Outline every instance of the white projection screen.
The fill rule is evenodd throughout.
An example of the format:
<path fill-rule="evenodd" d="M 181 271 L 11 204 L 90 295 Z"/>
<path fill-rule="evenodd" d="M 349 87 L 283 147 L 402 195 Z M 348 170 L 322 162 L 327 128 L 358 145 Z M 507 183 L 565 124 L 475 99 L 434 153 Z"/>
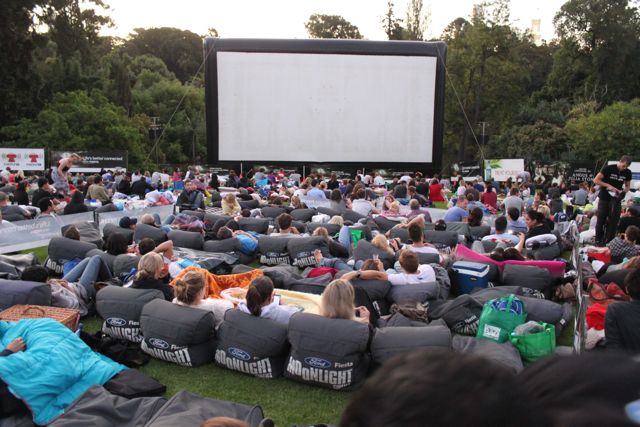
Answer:
<path fill-rule="evenodd" d="M 206 82 L 209 159 L 222 162 L 253 161 L 280 162 L 344 163 L 437 164 L 441 163 L 443 90 L 439 67 L 443 59 L 424 47 L 431 43 L 306 40 L 259 41 L 253 49 L 249 40 L 215 39 L 212 52 L 205 43 L 208 56 Z"/>

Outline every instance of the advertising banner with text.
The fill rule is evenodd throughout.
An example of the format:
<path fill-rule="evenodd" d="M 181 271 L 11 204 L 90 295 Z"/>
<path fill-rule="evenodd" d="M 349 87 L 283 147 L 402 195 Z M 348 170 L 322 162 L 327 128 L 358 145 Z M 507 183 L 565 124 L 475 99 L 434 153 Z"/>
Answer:
<path fill-rule="evenodd" d="M 44 149 L 30 148 L 25 149 L 13 148 L 0 148 L 0 166 L 1 170 L 5 170 L 8 166 L 11 170 L 36 171 L 43 171 L 45 168 L 45 154 Z"/>
<path fill-rule="evenodd" d="M 82 161 L 78 162 L 71 168 L 70 172 L 98 172 L 102 169 L 109 170 L 126 169 L 128 165 L 128 151 L 122 151 L 90 150 L 92 151 L 80 151 L 76 153 L 82 157 Z M 74 152 L 70 151 L 52 151 L 50 162 L 51 166 L 57 166 L 60 159 L 68 157 Z"/>

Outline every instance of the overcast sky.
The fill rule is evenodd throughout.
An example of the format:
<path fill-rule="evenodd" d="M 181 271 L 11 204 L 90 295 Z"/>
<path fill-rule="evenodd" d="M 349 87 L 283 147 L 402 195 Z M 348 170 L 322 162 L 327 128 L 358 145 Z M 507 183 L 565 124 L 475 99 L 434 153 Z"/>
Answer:
<path fill-rule="evenodd" d="M 280 38 L 307 38 L 304 24 L 312 13 L 340 15 L 358 27 L 365 38 L 372 40 L 387 39 L 381 27 L 381 21 L 386 9 L 387 0 L 178 0 L 106 0 L 111 7 L 109 12 L 117 27 L 104 30 L 102 34 L 126 37 L 134 28 L 171 27 L 190 30 L 203 36 L 209 27 L 217 29 L 221 37 Z M 552 19 L 565 0 L 511 0 L 511 20 L 516 27 L 529 30 L 532 19 L 541 19 L 542 38 L 548 40 L 554 37 Z M 447 24 L 458 17 L 468 17 L 478 0 L 424 0 L 424 4 L 431 9 L 431 24 L 428 31 L 428 37 L 438 37 Z M 405 18 L 407 0 L 395 0 L 395 10 L 398 17 Z"/>

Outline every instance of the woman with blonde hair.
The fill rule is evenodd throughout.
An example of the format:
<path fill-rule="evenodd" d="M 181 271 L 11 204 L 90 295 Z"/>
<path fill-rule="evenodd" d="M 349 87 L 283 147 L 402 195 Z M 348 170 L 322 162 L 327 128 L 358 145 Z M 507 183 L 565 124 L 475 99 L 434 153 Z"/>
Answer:
<path fill-rule="evenodd" d="M 232 193 L 226 193 L 221 202 L 221 205 L 224 215 L 228 215 L 233 216 L 241 214 L 241 207 L 234 194 Z"/>
<path fill-rule="evenodd" d="M 354 307 L 355 295 L 353 286 L 347 280 L 334 280 L 326 287 L 321 296 L 320 314 L 326 318 L 353 320 L 369 324 L 370 312 L 365 306 Z"/>
<path fill-rule="evenodd" d="M 395 255 L 395 251 L 396 251 L 400 248 L 400 244 L 395 239 L 391 241 L 391 245 L 387 238 L 384 234 L 379 234 L 371 240 L 371 244 L 375 247 L 391 255 Z"/>
<path fill-rule="evenodd" d="M 202 271 L 188 271 L 182 278 L 174 280 L 173 284 L 175 296 L 172 302 L 178 305 L 187 306 L 214 312 L 216 330 L 224 320 L 224 313 L 228 310 L 233 308 L 233 303 L 224 299 L 212 298 L 207 298 L 206 293 L 205 280 Z"/>
<path fill-rule="evenodd" d="M 161 255 L 155 252 L 149 252 L 142 256 L 138 264 L 138 270 L 132 283 L 131 288 L 140 289 L 156 289 L 162 291 L 166 300 L 168 301 L 172 301 L 174 297 L 174 289 L 161 279 L 166 276 L 165 269 L 165 265 Z"/>

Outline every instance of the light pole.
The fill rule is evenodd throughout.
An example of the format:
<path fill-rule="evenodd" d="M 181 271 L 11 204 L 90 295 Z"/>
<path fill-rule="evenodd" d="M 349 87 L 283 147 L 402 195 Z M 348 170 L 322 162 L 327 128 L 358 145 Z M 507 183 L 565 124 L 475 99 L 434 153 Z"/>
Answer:
<path fill-rule="evenodd" d="M 156 160 L 156 167 L 159 167 L 158 141 L 158 135 L 157 131 L 162 129 L 162 127 L 160 123 L 160 117 L 153 116 L 155 117 L 151 117 L 152 122 L 149 129 L 153 131 L 153 138 L 155 150 Z"/>

